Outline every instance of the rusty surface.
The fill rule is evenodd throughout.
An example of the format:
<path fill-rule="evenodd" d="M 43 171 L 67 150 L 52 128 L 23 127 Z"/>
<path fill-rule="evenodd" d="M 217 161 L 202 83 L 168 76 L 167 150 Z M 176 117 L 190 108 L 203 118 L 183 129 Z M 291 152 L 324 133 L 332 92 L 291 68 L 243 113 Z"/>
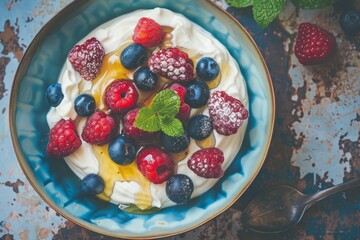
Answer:
<path fill-rule="evenodd" d="M 280 184 L 291 185 L 308 194 L 314 193 L 320 190 L 360 176 L 360 36 L 349 38 L 342 33 L 338 23 L 340 11 L 331 7 L 316 11 L 301 11 L 288 4 L 278 19 L 266 29 L 260 29 L 252 18 L 251 9 L 236 9 L 227 5 L 224 1 L 215 0 L 246 27 L 257 43 L 268 65 L 272 77 L 275 92 L 277 113 L 273 138 L 266 162 L 249 190 L 228 211 L 201 227 L 189 232 L 168 239 L 249 239 L 253 240 L 276 239 L 291 239 L 295 240 L 306 239 L 360 239 L 360 189 L 355 189 L 342 194 L 337 194 L 316 204 L 309 209 L 300 223 L 288 232 L 270 235 L 254 233 L 244 227 L 241 221 L 242 211 L 250 200 L 270 187 Z M 6 128 L 0 128 L 0 150 L 3 166 L 0 170 L 0 239 L 110 239 L 75 225 L 61 217 L 44 203 L 36 194 L 20 170 L 11 147 L 10 135 Z M 9 97 L 6 92 L 10 89 L 17 65 L 29 43 L 41 26 L 45 23 L 71 0 L 64 0 L 57 2 L 43 0 L 27 1 L 8 0 L 0 3 L 0 106 L 2 113 L 0 122 L 7 126 L 7 108 Z M 304 67 L 298 63 L 293 53 L 293 48 L 297 26 L 303 21 L 310 21 L 326 28 L 334 34 L 337 40 L 338 47 L 336 55 L 329 62 L 313 67 Z"/>

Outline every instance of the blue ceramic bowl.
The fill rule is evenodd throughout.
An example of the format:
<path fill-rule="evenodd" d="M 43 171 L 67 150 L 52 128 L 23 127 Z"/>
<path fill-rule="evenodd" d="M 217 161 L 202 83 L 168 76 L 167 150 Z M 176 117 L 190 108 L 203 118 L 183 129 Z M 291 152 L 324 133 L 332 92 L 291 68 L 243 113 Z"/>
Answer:
<path fill-rule="evenodd" d="M 16 75 L 11 93 L 10 112 L 11 133 L 15 151 L 21 167 L 36 191 L 53 208 L 63 216 L 79 225 L 96 232 L 110 236 L 139 239 L 170 236 L 190 230 L 203 224 L 226 210 L 244 193 L 259 171 L 267 154 L 273 130 L 275 108 L 273 90 L 269 73 L 261 55 L 253 40 L 242 26 L 224 11 L 211 2 L 204 0 L 184 0 L 180 1 L 164 0 L 129 0 L 125 1 L 105 0 L 78 0 L 69 5 L 45 25 L 30 45 L 21 62 Z M 229 51 L 238 63 L 246 80 L 248 90 L 250 117 L 243 145 L 230 167 L 214 187 L 200 197 L 193 199 L 189 204 L 167 208 L 157 213 L 142 215 L 127 214 L 118 209 L 116 205 L 83 195 L 80 191 L 80 181 L 68 167 L 65 162 L 49 158 L 46 153 L 48 126 L 47 128 L 46 115 L 49 109 L 45 94 L 47 86 L 56 82 L 69 50 L 81 39 L 97 26 L 120 15 L 139 9 L 150 9 L 156 7 L 163 7 L 182 14 L 214 35 Z"/>

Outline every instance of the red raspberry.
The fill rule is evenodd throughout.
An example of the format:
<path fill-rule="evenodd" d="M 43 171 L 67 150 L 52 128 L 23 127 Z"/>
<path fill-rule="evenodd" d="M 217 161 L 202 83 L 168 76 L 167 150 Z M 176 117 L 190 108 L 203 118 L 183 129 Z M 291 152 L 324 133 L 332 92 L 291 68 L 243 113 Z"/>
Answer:
<path fill-rule="evenodd" d="M 87 40 L 81 45 L 75 45 L 68 54 L 68 59 L 76 71 L 79 72 L 81 77 L 86 80 L 89 81 L 94 79 L 100 71 L 105 53 L 105 51 L 101 43 L 94 37 Z"/>
<path fill-rule="evenodd" d="M 212 148 L 201 149 L 193 153 L 193 154 L 188 160 L 187 164 L 190 169 L 196 174 L 201 177 L 208 178 L 220 178 L 223 174 L 222 164 L 224 160 L 224 156 L 222 151 L 219 149 L 214 147 Z"/>
<path fill-rule="evenodd" d="M 83 140 L 91 144 L 96 145 L 103 145 L 110 142 L 111 138 L 114 136 L 115 132 L 115 122 L 114 118 L 110 116 L 103 112 L 96 112 L 90 116 L 86 123 L 81 136 L 82 136 Z"/>
<path fill-rule="evenodd" d="M 301 64 L 308 65 L 320 62 L 328 58 L 332 53 L 336 47 L 336 41 L 333 35 L 329 32 L 313 24 L 309 23 L 301 23 L 298 28 L 298 33 L 295 45 L 295 54 Z"/>
<path fill-rule="evenodd" d="M 173 170 L 174 165 L 172 160 L 169 155 L 162 151 L 161 149 L 153 147 L 147 147 L 140 150 L 137 156 L 137 166 L 140 171 L 147 179 L 156 184 L 162 183 L 170 178 L 173 174 L 174 168 Z"/>
<path fill-rule="evenodd" d="M 186 87 L 183 86 L 177 83 L 173 84 L 172 84 L 169 89 L 173 91 L 179 95 L 180 99 L 180 105 L 182 105 L 184 103 L 184 99 L 187 92 L 187 91 Z"/>
<path fill-rule="evenodd" d="M 173 81 L 183 82 L 195 79 L 193 63 L 188 57 L 187 53 L 184 52 L 177 48 L 166 48 L 168 49 L 163 49 L 157 52 L 152 54 L 148 60 L 148 64 L 151 70 L 156 73 Z"/>
<path fill-rule="evenodd" d="M 117 80 L 113 82 L 106 89 L 104 98 L 106 106 L 110 109 L 115 113 L 124 113 L 126 112 L 135 106 L 138 98 L 138 93 L 134 85 L 131 81 L 127 80 Z"/>
<path fill-rule="evenodd" d="M 123 130 L 125 135 L 133 140 L 144 141 L 151 139 L 153 140 L 155 137 L 156 134 L 157 133 L 144 131 L 134 126 L 134 122 L 138 114 L 139 109 L 136 108 L 128 112 L 124 117 Z"/>
<path fill-rule="evenodd" d="M 187 121 L 190 116 L 191 110 L 190 106 L 188 104 L 184 103 L 180 106 L 179 112 L 176 117 L 182 122 L 183 122 L 183 123 Z"/>
<path fill-rule="evenodd" d="M 161 27 L 157 22 L 152 19 L 144 17 L 138 21 L 138 22 L 134 30 L 134 33 L 132 38 L 135 43 L 142 45 L 146 47 L 155 47 L 159 45 L 163 42 L 165 35 L 165 33 Z"/>
<path fill-rule="evenodd" d="M 51 155 L 55 157 L 65 157 L 76 151 L 81 145 L 81 141 L 76 131 L 74 122 L 71 120 L 66 120 L 62 119 L 57 123 L 55 125 L 50 131 L 49 136 L 49 142 L 47 146 L 47 152 Z"/>
<path fill-rule="evenodd" d="M 244 120 L 248 118 L 248 111 L 242 103 L 241 101 L 228 95 L 223 91 L 215 91 L 211 96 L 208 105 L 210 118 L 212 119 L 214 129 L 220 134 L 228 136 L 236 133 L 239 128 L 243 123 Z"/>

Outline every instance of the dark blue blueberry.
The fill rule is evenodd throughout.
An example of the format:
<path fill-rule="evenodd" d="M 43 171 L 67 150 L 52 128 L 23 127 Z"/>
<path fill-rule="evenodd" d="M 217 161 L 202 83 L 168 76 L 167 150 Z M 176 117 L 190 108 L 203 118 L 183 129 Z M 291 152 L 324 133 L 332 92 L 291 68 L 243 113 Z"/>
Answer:
<path fill-rule="evenodd" d="M 120 60 L 122 64 L 126 69 L 131 69 L 129 70 L 135 69 L 140 66 L 145 62 L 147 56 L 146 49 L 146 48 L 141 45 L 133 43 L 126 47 L 122 52 L 120 58 Z"/>
<path fill-rule="evenodd" d="M 95 111 L 96 106 L 95 101 L 95 100 L 92 95 L 86 94 L 82 94 L 78 96 L 77 96 L 74 102 L 74 107 L 76 112 L 81 116 L 88 116 L 92 115 Z"/>
<path fill-rule="evenodd" d="M 187 203 L 190 199 L 194 189 L 193 183 L 191 179 L 187 176 L 182 174 L 178 174 L 174 175 L 167 181 L 166 186 L 166 193 L 169 199 L 174 202 L 178 204 L 183 204 Z"/>
<path fill-rule="evenodd" d="M 112 160 L 116 163 L 120 165 L 127 165 L 131 163 L 132 163 L 135 158 L 138 149 L 134 141 L 124 136 L 119 135 L 109 143 L 108 150 L 109 155 Z"/>
<path fill-rule="evenodd" d="M 52 85 L 48 86 L 46 93 L 47 99 L 49 103 L 52 107 L 54 107 L 58 106 L 61 102 L 64 96 L 62 92 L 61 85 L 62 84 L 56 83 L 54 84 L 50 84 Z"/>
<path fill-rule="evenodd" d="M 198 77 L 202 80 L 206 81 L 210 81 L 215 80 L 219 73 L 219 67 L 217 62 L 212 58 L 208 57 L 205 57 L 200 59 L 196 66 L 196 73 Z"/>
<path fill-rule="evenodd" d="M 135 84 L 140 90 L 147 91 L 151 91 L 155 89 L 157 85 L 158 79 L 158 75 L 151 71 L 149 67 L 140 67 L 134 74 L 134 79 L 133 79 Z"/>
<path fill-rule="evenodd" d="M 189 135 L 194 139 L 198 140 L 202 140 L 209 136 L 212 133 L 213 129 L 212 121 L 208 116 L 201 114 L 200 115 L 196 115 L 191 118 L 188 123 L 187 128 Z"/>
<path fill-rule="evenodd" d="M 352 36 L 357 34 L 360 30 L 360 11 L 354 8 L 352 9 L 350 9 L 343 12 L 340 17 L 340 25 L 343 31 L 347 34 Z"/>
<path fill-rule="evenodd" d="M 190 82 L 187 86 L 187 92 L 185 96 L 185 102 L 192 108 L 200 108 L 206 105 L 208 101 L 210 94 L 209 88 L 207 84 L 205 82 L 197 80 L 195 80 Z"/>
<path fill-rule="evenodd" d="M 164 149 L 170 152 L 178 153 L 187 149 L 190 143 L 190 138 L 188 134 L 186 132 L 183 136 L 177 137 L 173 137 L 169 136 L 162 132 L 161 131 L 160 137 L 160 141 Z"/>
<path fill-rule="evenodd" d="M 104 189 L 104 182 L 102 178 L 98 175 L 93 173 L 90 173 L 83 178 L 81 182 L 82 187 L 82 191 L 87 194 L 94 195 L 102 193 Z"/>

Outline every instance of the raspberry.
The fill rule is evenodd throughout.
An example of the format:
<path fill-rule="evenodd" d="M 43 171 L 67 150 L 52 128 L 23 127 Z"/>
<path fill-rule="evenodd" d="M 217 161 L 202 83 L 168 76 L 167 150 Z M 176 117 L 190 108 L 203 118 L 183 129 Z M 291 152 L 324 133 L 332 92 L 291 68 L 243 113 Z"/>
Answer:
<path fill-rule="evenodd" d="M 201 177 L 208 178 L 220 178 L 223 174 L 223 170 L 221 165 L 224 161 L 224 157 L 223 152 L 219 149 L 214 147 L 212 148 L 201 149 L 193 153 L 193 154 L 188 160 L 187 164 L 190 169 L 196 174 Z"/>
<path fill-rule="evenodd" d="M 165 35 L 165 33 L 161 27 L 157 22 L 152 19 L 144 17 L 143 16 L 138 22 L 134 30 L 134 33 L 132 38 L 135 43 L 142 45 L 146 47 L 155 47 L 159 45 L 163 42 Z"/>
<path fill-rule="evenodd" d="M 333 35 L 329 32 L 313 24 L 309 23 L 301 23 L 298 28 L 298 33 L 295 45 L 295 54 L 301 64 L 308 65 L 321 62 L 326 59 L 331 55 L 334 50 L 336 46 L 336 41 Z"/>
<path fill-rule="evenodd" d="M 115 113 L 124 113 L 126 112 L 135 106 L 138 98 L 138 93 L 134 85 L 131 81 L 127 80 L 117 80 L 113 82 L 106 89 L 104 98 L 106 106 L 110 109 Z"/>
<path fill-rule="evenodd" d="M 130 111 L 124 116 L 124 120 L 123 127 L 124 135 L 134 140 L 143 141 L 149 140 L 150 139 L 154 139 L 157 133 L 144 131 L 134 126 L 134 122 L 138 114 L 139 109 L 134 109 Z"/>
<path fill-rule="evenodd" d="M 185 96 L 187 92 L 187 88 L 177 83 L 174 84 L 172 84 L 169 89 L 173 91 L 179 95 L 180 99 L 180 107 L 179 112 L 176 117 L 184 123 L 189 118 L 191 110 L 190 106 L 184 102 Z"/>
<path fill-rule="evenodd" d="M 236 133 L 240 126 L 243 124 L 244 120 L 248 118 L 248 111 L 242 103 L 241 101 L 228 95 L 223 91 L 215 91 L 211 96 L 208 106 L 209 110 L 210 117 L 213 122 L 213 126 L 216 131 L 220 134 L 228 136 Z"/>
<path fill-rule="evenodd" d="M 180 99 L 180 104 L 181 106 L 184 102 L 185 96 L 187 92 L 187 91 L 186 87 L 183 86 L 177 83 L 173 84 L 172 84 L 169 89 L 173 91 L 179 95 Z"/>
<path fill-rule="evenodd" d="M 147 179 L 156 184 L 162 183 L 170 178 L 173 174 L 174 169 L 173 168 L 174 165 L 172 160 L 169 155 L 162 151 L 161 149 L 153 147 L 147 147 L 140 150 L 137 156 L 137 166 L 140 171 Z"/>
<path fill-rule="evenodd" d="M 66 120 L 62 119 L 57 123 L 55 125 L 50 131 L 49 136 L 49 142 L 47 146 L 47 150 L 49 154 L 55 157 L 65 157 L 76 151 L 81 145 L 81 141 L 75 129 L 75 123 L 71 120 Z"/>
<path fill-rule="evenodd" d="M 75 70 L 79 73 L 82 78 L 88 81 L 93 80 L 97 75 L 100 71 L 105 53 L 105 51 L 101 43 L 94 37 L 87 40 L 81 45 L 75 45 L 71 50 L 68 55 L 68 59 Z"/>
<path fill-rule="evenodd" d="M 91 144 L 96 145 L 103 145 L 109 142 L 114 135 L 115 131 L 115 121 L 113 117 L 107 115 L 106 113 L 102 112 L 96 112 L 90 116 L 86 123 L 81 136 L 82 136 L 83 140 Z"/>
<path fill-rule="evenodd" d="M 184 52 L 177 48 L 166 48 L 168 49 L 163 49 L 157 52 L 152 54 L 148 60 L 148 64 L 151 70 L 156 73 L 173 81 L 183 82 L 195 79 L 193 63 L 188 57 L 187 53 Z"/>
<path fill-rule="evenodd" d="M 184 103 L 180 106 L 179 111 L 180 112 L 176 115 L 176 119 L 177 118 L 183 123 L 185 123 L 188 119 L 190 117 L 191 109 L 189 105 L 185 103 Z"/>

